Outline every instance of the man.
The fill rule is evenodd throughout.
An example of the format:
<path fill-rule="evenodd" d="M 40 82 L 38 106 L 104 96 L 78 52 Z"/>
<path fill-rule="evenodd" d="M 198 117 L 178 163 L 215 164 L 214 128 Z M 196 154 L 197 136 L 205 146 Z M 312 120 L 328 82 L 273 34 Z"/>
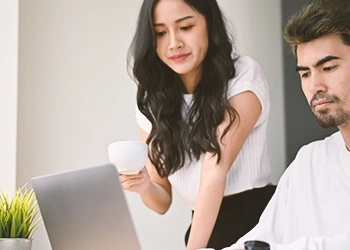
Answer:
<path fill-rule="evenodd" d="M 243 243 L 248 240 L 258 240 L 268 242 L 272 250 L 350 250 L 350 244 L 350 0 L 318 0 L 313 2 L 292 17 L 284 28 L 284 38 L 291 45 L 293 52 L 297 59 L 296 71 L 300 74 L 302 89 L 313 112 L 322 127 L 338 127 L 339 131 L 321 141 L 312 142 L 300 149 L 295 159 L 280 179 L 276 192 L 263 213 L 257 226 L 244 236 L 236 244 L 224 249 L 244 249 Z"/>

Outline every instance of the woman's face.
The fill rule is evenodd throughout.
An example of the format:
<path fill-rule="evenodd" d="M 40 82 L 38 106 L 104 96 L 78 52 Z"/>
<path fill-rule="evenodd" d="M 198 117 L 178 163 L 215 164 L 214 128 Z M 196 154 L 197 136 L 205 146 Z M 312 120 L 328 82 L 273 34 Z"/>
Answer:
<path fill-rule="evenodd" d="M 156 36 L 156 42 L 157 44 L 156 51 L 160 59 L 168 66 L 177 73 L 178 73 L 183 81 L 188 92 L 192 93 L 196 85 L 200 78 L 203 62 L 208 49 L 208 36 L 206 20 L 204 16 L 189 6 L 182 0 L 161 0 L 155 5 L 153 16 L 153 25 Z"/>

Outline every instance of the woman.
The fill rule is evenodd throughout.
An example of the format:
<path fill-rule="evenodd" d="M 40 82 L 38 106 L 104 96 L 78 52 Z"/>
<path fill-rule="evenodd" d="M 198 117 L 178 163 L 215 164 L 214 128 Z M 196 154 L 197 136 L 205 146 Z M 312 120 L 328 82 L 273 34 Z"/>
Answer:
<path fill-rule="evenodd" d="M 144 169 L 137 175 L 120 177 L 124 189 L 138 193 L 148 207 L 161 214 L 166 212 L 172 202 L 172 186 L 192 212 L 192 224 L 185 237 L 188 250 L 209 247 L 219 249 L 234 243 L 257 223 L 260 215 L 274 192 L 274 187 L 270 186 L 270 170 L 266 149 L 266 131 L 269 109 L 268 88 L 260 68 L 250 57 L 239 57 L 233 54 L 232 44 L 227 33 L 221 12 L 216 0 L 144 0 L 140 12 L 137 29 L 130 51 L 133 58 L 133 74 L 138 84 L 137 100 L 138 108 L 136 116 L 142 139 L 149 144 L 149 159 Z"/>

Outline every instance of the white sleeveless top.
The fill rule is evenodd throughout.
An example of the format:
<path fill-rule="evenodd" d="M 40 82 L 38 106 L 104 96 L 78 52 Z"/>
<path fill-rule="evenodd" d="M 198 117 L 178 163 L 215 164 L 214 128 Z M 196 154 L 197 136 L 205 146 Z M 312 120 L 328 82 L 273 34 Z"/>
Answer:
<path fill-rule="evenodd" d="M 224 194 L 225 196 L 264 186 L 271 182 L 270 175 L 271 172 L 267 152 L 267 142 L 266 133 L 270 106 L 268 88 L 267 84 L 261 69 L 254 60 L 247 56 L 242 56 L 235 62 L 236 72 L 236 76 L 229 81 L 229 86 L 227 94 L 228 99 L 240 93 L 247 91 L 253 92 L 258 98 L 262 107 L 261 113 L 253 129 L 244 143 L 240 151 L 227 174 L 225 190 Z M 200 174 L 204 153 L 198 161 L 195 160 L 191 162 L 187 161 L 181 169 L 168 176 L 168 178 L 173 188 L 184 202 L 187 207 L 194 210 L 199 189 Z M 149 134 L 152 126 L 146 117 L 136 107 L 136 119 L 139 127 Z M 189 106 L 192 99 L 192 94 L 184 94 L 184 100 Z"/>

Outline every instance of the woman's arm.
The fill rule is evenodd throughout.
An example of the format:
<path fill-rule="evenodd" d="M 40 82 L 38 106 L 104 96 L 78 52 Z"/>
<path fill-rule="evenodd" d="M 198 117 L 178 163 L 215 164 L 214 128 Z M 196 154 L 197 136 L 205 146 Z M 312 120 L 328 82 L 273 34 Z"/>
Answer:
<path fill-rule="evenodd" d="M 138 193 L 145 205 L 159 214 L 163 214 L 167 211 L 171 204 L 172 200 L 172 196 L 171 185 L 166 177 L 162 178 L 159 176 L 155 168 L 148 158 L 145 168 L 141 170 L 138 175 L 128 175 L 130 176 L 122 175 L 120 177 L 123 188 L 126 190 Z M 140 132 L 141 140 L 145 142 L 148 138 L 148 134 L 140 128 Z"/>
<path fill-rule="evenodd" d="M 227 173 L 238 154 L 244 143 L 254 126 L 259 117 L 262 108 L 259 100 L 254 93 L 248 91 L 229 98 L 229 104 L 235 108 L 239 115 L 239 119 L 236 119 L 228 132 L 221 141 L 222 133 L 229 123 L 229 117 L 227 113 L 224 119 L 217 129 L 217 139 L 220 145 L 221 155 L 221 161 L 217 165 L 217 156 L 214 156 L 210 153 L 206 153 L 203 163 L 201 171 L 199 192 L 197 200 L 188 243 L 187 250 L 192 250 L 206 247 L 215 224 L 224 193 Z"/>

